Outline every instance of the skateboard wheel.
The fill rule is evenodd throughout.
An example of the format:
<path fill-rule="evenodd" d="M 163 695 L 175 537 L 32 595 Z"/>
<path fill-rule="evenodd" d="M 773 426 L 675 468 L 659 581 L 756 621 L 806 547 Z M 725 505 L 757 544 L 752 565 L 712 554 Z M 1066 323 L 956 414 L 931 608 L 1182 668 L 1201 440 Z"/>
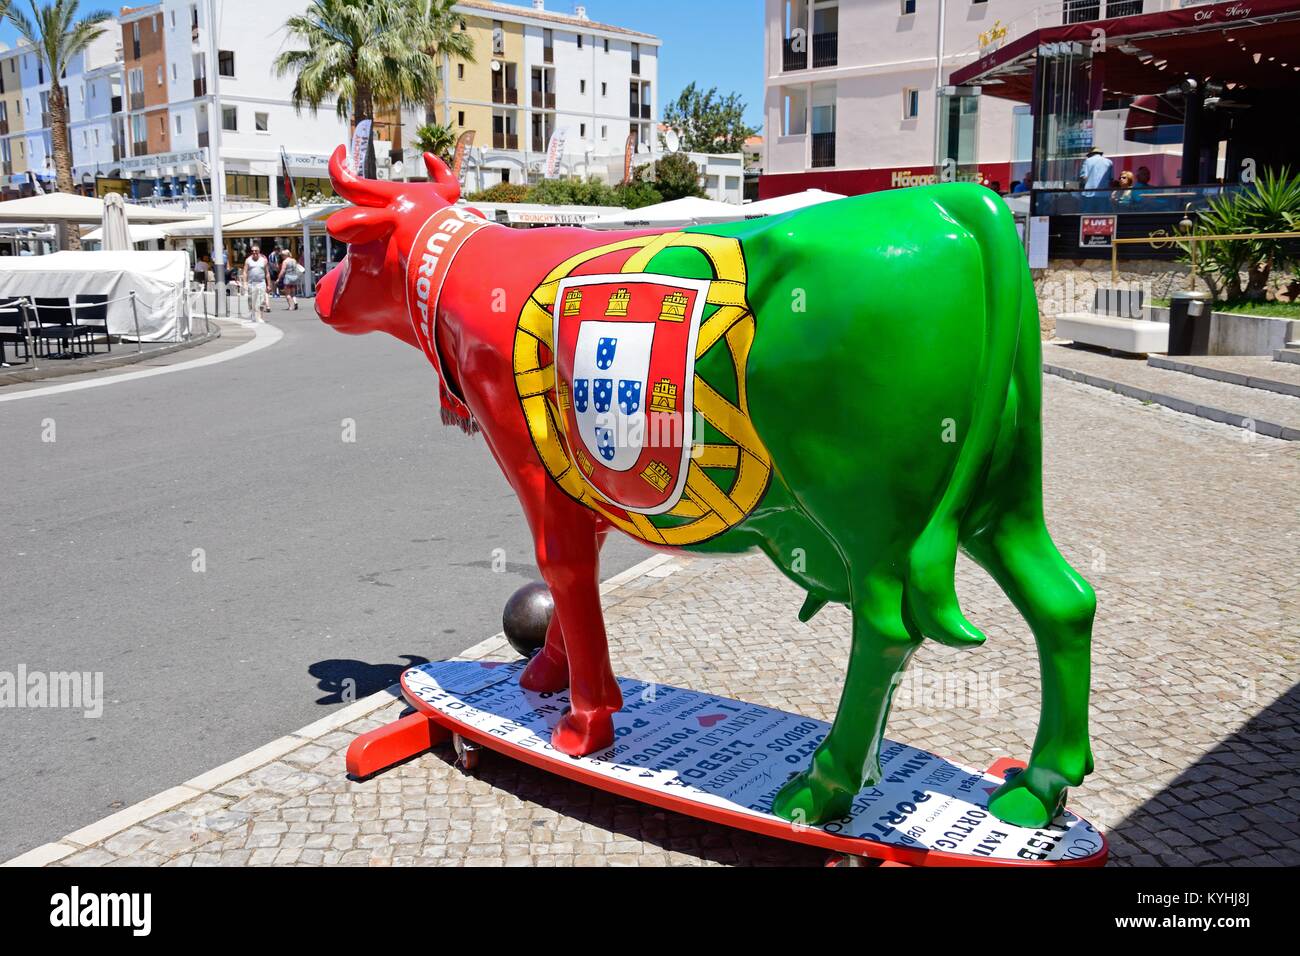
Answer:
<path fill-rule="evenodd" d="M 481 747 L 458 734 L 453 734 L 452 744 L 457 756 L 457 764 L 464 772 L 473 772 L 478 766 Z"/>

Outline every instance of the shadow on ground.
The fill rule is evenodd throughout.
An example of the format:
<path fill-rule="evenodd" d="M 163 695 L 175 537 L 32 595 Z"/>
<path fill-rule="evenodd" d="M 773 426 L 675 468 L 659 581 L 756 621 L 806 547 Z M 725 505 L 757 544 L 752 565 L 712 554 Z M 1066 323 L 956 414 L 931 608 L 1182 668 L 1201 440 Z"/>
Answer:
<path fill-rule="evenodd" d="M 316 700 L 316 704 L 331 705 L 356 701 L 396 684 L 404 670 L 429 662 L 428 658 L 411 655 L 399 655 L 408 663 L 372 664 L 360 660 L 342 659 L 330 659 L 317 662 L 308 667 L 309 674 L 317 680 L 317 687 L 327 695 Z"/>
<path fill-rule="evenodd" d="M 1179 865 L 1217 863 L 1232 865 L 1300 866 L 1300 687 L 1298 683 L 1193 764 L 1168 786 L 1127 817 L 1109 833 L 1113 861 L 1122 865 Z"/>

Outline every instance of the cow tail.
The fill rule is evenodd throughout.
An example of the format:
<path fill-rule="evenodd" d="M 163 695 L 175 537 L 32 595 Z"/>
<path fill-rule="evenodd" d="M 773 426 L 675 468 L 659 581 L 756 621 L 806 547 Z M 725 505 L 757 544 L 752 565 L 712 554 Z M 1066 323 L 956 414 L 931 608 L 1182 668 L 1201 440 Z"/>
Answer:
<path fill-rule="evenodd" d="M 984 348 L 970 422 L 944 495 L 909 551 L 905 595 L 908 613 L 922 635 L 949 646 L 968 646 L 981 644 L 986 637 L 962 615 L 955 589 L 955 570 L 959 523 L 985 471 L 996 439 L 1014 365 L 1020 321 L 1020 301 L 1024 271 L 1022 250 L 1010 211 L 1000 199 L 982 187 L 962 185 L 935 186 L 936 203 L 974 236 L 982 257 L 985 283 L 985 325 Z"/>

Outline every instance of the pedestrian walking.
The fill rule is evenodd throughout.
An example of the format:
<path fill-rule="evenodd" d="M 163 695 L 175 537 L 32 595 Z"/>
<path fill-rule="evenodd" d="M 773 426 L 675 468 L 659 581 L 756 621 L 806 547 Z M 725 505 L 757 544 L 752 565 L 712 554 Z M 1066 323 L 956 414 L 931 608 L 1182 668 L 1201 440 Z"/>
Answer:
<path fill-rule="evenodd" d="M 282 290 L 286 301 L 286 310 L 298 310 L 297 297 L 299 293 L 299 285 L 306 272 L 289 250 L 285 250 L 281 258 L 281 263 L 277 278 L 278 283 Z"/>
<path fill-rule="evenodd" d="M 244 263 L 243 272 L 244 285 L 248 289 L 250 312 L 256 321 L 264 322 L 263 314 L 269 310 L 268 298 L 271 282 L 268 259 L 262 255 L 259 245 L 251 246 L 250 254 Z"/>

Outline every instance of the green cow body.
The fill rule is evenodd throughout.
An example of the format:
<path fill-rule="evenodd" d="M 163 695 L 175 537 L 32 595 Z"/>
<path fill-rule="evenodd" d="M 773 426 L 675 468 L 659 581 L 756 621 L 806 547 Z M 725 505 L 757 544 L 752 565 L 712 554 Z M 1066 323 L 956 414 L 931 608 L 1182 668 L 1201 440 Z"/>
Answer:
<path fill-rule="evenodd" d="M 784 787 L 773 809 L 789 819 L 815 823 L 843 814 L 860 787 L 880 779 L 878 756 L 893 687 L 923 636 L 956 646 L 980 644 L 984 636 L 960 614 L 952 580 L 959 545 L 995 578 L 1032 627 L 1040 650 L 1043 700 L 1039 731 L 1026 771 L 1001 786 L 990 803 L 997 817 L 1024 826 L 1044 826 L 1060 810 L 1067 790 L 1093 768 L 1087 731 L 1091 625 L 1096 602 L 1091 587 L 1061 558 L 1044 525 L 1041 490 L 1041 351 L 1034 291 L 1011 216 L 1002 202 L 980 187 L 953 184 L 858 197 L 746 223 L 688 229 L 739 239 L 748 269 L 747 295 L 757 323 L 746 376 L 751 421 L 772 459 L 773 477 L 760 504 L 732 529 L 684 550 L 722 555 L 760 549 L 809 595 L 800 616 L 806 620 L 828 601 L 848 605 L 853 615 L 853 644 L 846 684 L 834 726 L 807 770 Z M 666 250 L 652 259 L 647 271 L 708 279 L 708 265 L 691 250 Z M 708 381 L 725 381 L 725 352 L 702 356 L 696 371 Z"/>

